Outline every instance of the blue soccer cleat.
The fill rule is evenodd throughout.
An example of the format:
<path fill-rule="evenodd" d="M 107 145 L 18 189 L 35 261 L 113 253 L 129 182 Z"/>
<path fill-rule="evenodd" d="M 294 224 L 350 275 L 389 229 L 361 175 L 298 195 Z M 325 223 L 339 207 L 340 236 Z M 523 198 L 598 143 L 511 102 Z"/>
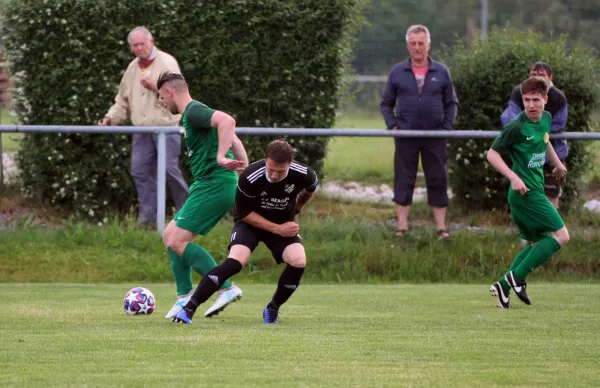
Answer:
<path fill-rule="evenodd" d="M 192 319 L 189 317 L 188 316 L 188 312 L 184 309 L 180 310 L 173 319 L 173 322 L 177 323 L 190 324 L 192 323 Z"/>
<path fill-rule="evenodd" d="M 273 309 L 269 309 L 268 307 L 269 306 L 265 307 L 263 311 L 263 315 L 264 323 L 267 324 L 277 324 L 278 322 L 278 310 Z"/>

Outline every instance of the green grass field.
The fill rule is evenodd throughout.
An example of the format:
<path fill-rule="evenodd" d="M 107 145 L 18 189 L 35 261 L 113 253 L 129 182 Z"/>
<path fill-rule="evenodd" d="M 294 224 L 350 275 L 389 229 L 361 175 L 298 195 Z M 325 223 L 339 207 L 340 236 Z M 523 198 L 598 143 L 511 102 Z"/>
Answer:
<path fill-rule="evenodd" d="M 127 316 L 122 309 L 122 297 L 133 284 L 113 285 L 0 284 L 0 328 L 0 380 L 4 386 L 287 386 L 291 387 L 318 386 L 600 386 L 600 321 L 597 313 L 600 308 L 600 285 L 530 283 L 530 291 L 534 304 L 528 307 L 515 300 L 512 311 L 497 310 L 485 284 L 477 285 L 302 286 L 282 309 L 279 326 L 264 326 L 260 312 L 274 291 L 274 285 L 242 285 L 245 297 L 215 318 L 203 319 L 204 305 L 193 325 L 175 325 L 162 318 L 173 302 L 173 285 L 141 284 L 155 293 L 158 308 L 152 316 Z"/>
<path fill-rule="evenodd" d="M 393 166 L 394 142 L 392 138 L 339 137 L 332 137 L 329 143 L 328 151 L 325 163 L 325 172 L 327 179 L 377 184 L 385 183 L 389 185 L 393 184 Z M 381 117 L 363 116 L 359 117 L 351 116 L 341 116 L 336 123 L 336 128 L 355 129 L 385 129 L 385 125 Z"/>

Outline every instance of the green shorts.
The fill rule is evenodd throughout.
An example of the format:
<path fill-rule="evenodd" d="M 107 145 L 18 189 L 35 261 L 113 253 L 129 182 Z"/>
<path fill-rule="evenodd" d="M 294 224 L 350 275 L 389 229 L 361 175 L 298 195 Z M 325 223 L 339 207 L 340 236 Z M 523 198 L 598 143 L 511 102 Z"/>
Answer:
<path fill-rule="evenodd" d="M 542 192 L 530 191 L 524 196 L 509 190 L 508 199 L 513 219 L 519 230 L 520 237 L 525 240 L 532 242 L 536 242 L 550 235 L 550 233 L 560 230 L 565 226 L 563 221 L 558 212 Z"/>
<path fill-rule="evenodd" d="M 195 181 L 190 188 L 189 195 L 184 205 L 175 216 L 176 226 L 199 235 L 205 235 L 212 230 L 217 223 L 229 212 L 234 205 L 237 185 L 237 181 L 232 180 L 220 181 Z"/>

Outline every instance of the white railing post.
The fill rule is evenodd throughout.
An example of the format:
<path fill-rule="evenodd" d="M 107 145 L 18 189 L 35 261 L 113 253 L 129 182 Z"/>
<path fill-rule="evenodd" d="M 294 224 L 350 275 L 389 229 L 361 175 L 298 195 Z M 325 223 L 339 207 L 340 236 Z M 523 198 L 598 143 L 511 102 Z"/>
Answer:
<path fill-rule="evenodd" d="M 158 233 L 162 235 L 165 228 L 165 222 L 166 190 L 166 135 L 163 131 L 158 134 L 157 154 L 158 152 L 157 163 L 157 224 L 156 224 Z"/>

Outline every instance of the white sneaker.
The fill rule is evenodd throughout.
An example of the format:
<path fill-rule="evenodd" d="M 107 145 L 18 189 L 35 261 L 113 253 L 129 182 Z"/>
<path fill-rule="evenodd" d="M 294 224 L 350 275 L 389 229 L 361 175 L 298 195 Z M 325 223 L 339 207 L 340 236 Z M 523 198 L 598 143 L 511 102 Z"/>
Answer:
<path fill-rule="evenodd" d="M 217 299 L 215 303 L 205 312 L 205 317 L 211 317 L 218 314 L 222 311 L 229 305 L 234 302 L 242 298 L 242 290 L 238 287 L 232 284 L 233 285 L 229 288 L 217 291 Z"/>
<path fill-rule="evenodd" d="M 177 315 L 189 301 L 190 300 L 192 295 L 193 295 L 193 290 L 187 294 L 179 296 L 177 300 L 173 306 L 169 311 L 165 317 L 167 319 L 171 319 Z"/>

